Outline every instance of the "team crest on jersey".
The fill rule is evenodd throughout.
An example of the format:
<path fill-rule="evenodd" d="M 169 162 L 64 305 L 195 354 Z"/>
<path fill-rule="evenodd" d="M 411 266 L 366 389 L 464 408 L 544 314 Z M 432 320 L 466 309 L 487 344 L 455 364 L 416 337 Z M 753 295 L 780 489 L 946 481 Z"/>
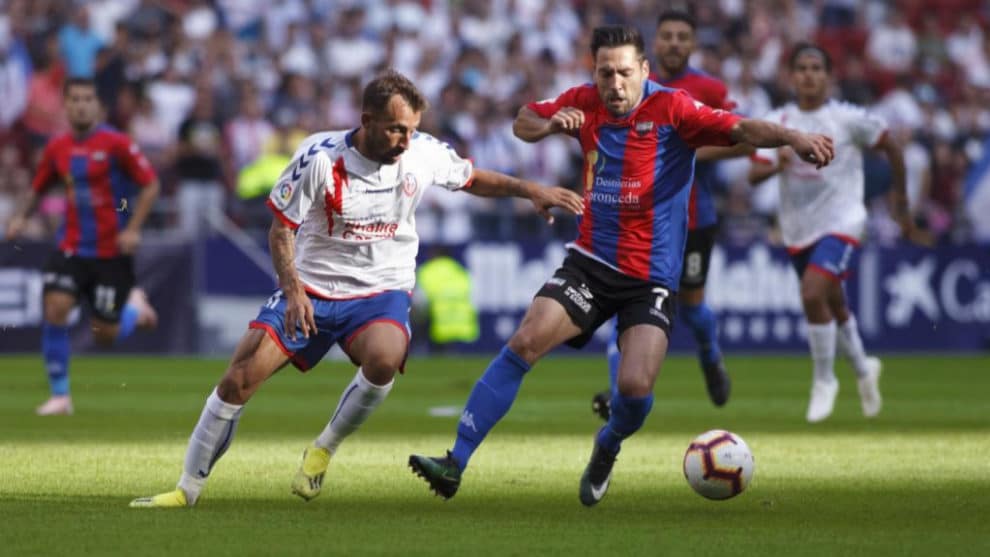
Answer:
<path fill-rule="evenodd" d="M 102 161 L 106 160 L 106 153 L 103 151 L 96 151 L 92 153 L 92 159 L 95 161 Z"/>
<path fill-rule="evenodd" d="M 406 196 L 411 197 L 415 194 L 418 188 L 418 183 L 415 175 L 411 173 L 408 173 L 404 175 L 402 182 L 402 188 L 403 192 Z"/>
<path fill-rule="evenodd" d="M 653 129 L 655 125 L 653 121 L 644 121 L 635 123 L 635 130 L 639 136 L 644 136 L 648 133 Z"/>

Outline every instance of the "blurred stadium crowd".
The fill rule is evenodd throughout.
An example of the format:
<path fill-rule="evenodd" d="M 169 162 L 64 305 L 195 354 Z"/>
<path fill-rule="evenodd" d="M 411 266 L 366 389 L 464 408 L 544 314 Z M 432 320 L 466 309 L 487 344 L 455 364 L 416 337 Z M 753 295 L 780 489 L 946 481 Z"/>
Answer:
<path fill-rule="evenodd" d="M 103 0 L 0 0 L 0 222 L 7 219 L 30 182 L 33 166 L 46 139 L 68 128 L 61 104 L 61 85 L 66 76 L 94 76 L 111 124 L 129 133 L 141 145 L 163 178 L 164 193 L 151 225 L 192 235 L 204 234 L 209 217 L 227 216 L 244 228 L 264 228 L 270 219 L 261 202 L 299 141 L 313 130 L 351 128 L 359 122 L 360 87 L 378 70 L 391 66 L 413 78 L 434 105 L 421 126 L 485 167 L 551 184 L 576 184 L 581 161 L 576 144 L 563 137 L 529 146 L 512 137 L 511 120 L 522 103 L 551 96 L 590 79 L 589 30 L 599 24 L 632 22 L 642 29 L 650 51 L 657 16 L 664 8 L 684 8 L 686 3 L 624 0 Z M 982 156 L 990 120 L 990 4 L 979 0 L 709 0 L 689 3 L 698 20 L 698 49 L 691 64 L 725 80 L 740 112 L 756 118 L 789 99 L 784 60 L 792 43 L 810 38 L 834 56 L 835 97 L 872 107 L 888 119 L 892 131 L 905 144 L 910 202 L 917 220 L 945 242 L 968 241 L 988 225 L 965 216 L 962 189 L 968 172 Z M 555 234 L 570 239 L 572 230 L 542 227 L 528 204 L 438 193 L 425 202 L 418 222 L 425 240 L 439 242 Z M 745 182 L 746 160 L 723 163 L 719 194 L 723 241 L 744 242 L 774 235 L 775 186 L 771 182 L 753 191 Z M 873 240 L 892 242 L 898 232 L 880 201 L 888 171 L 881 158 L 866 161 Z M 30 231 L 36 237 L 48 236 L 60 220 L 64 200 L 50 195 Z"/>

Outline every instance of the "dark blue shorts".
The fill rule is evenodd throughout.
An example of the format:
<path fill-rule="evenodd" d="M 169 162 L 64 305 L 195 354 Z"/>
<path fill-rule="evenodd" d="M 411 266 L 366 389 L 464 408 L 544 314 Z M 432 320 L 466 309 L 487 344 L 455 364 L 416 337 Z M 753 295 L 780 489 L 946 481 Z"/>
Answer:
<path fill-rule="evenodd" d="M 843 281 L 849 274 L 849 268 L 859 242 L 851 238 L 835 235 L 828 235 L 802 250 L 790 253 L 792 264 L 801 278 L 808 269 L 822 273 L 837 281 Z"/>
<path fill-rule="evenodd" d="M 340 343 L 342 349 L 349 354 L 348 348 L 355 336 L 370 325 L 380 322 L 390 323 L 401 329 L 406 336 L 407 346 L 411 332 L 409 323 L 410 295 L 407 291 L 393 290 L 366 297 L 347 299 L 325 299 L 309 294 L 313 307 L 318 333 L 307 339 L 297 327 L 295 341 L 288 337 L 284 331 L 285 297 L 279 288 L 261 309 L 257 318 L 249 324 L 249 328 L 265 330 L 299 370 L 305 371 L 316 365 L 335 343 Z"/>

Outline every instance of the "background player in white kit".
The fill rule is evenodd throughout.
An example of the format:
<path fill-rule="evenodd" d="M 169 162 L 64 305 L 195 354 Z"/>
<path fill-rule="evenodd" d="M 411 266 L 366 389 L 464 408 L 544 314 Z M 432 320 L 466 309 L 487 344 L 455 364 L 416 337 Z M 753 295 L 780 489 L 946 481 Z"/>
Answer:
<path fill-rule="evenodd" d="M 183 471 L 176 490 L 131 501 L 131 507 L 182 507 L 194 505 L 213 466 L 229 446 L 244 405 L 263 382 L 290 361 L 303 372 L 318 363 L 334 343 L 339 343 L 359 369 L 345 390 L 326 428 L 305 452 L 291 490 L 308 501 L 319 494 L 329 460 L 343 439 L 356 430 L 385 398 L 405 360 L 409 338 L 408 316 L 418 242 L 413 215 L 426 187 L 436 185 L 449 190 L 464 190 L 479 196 L 526 196 L 548 220 L 550 207 L 562 207 L 576 214 L 582 212 L 583 199 L 568 189 L 545 187 L 495 172 L 478 169 L 435 138 L 415 131 L 428 104 L 410 80 L 395 72 L 385 72 L 366 86 L 362 100 L 361 126 L 355 130 L 314 134 L 305 140 L 271 192 L 268 203 L 275 215 L 268 239 L 281 288 L 265 304 L 236 349 L 224 376 L 208 399 L 188 444 Z"/>
<path fill-rule="evenodd" d="M 866 355 L 853 313 L 848 308 L 843 289 L 851 258 L 864 231 L 867 217 L 864 201 L 863 149 L 878 149 L 886 155 L 892 170 L 891 198 L 894 215 L 905 237 L 920 243 L 920 236 L 909 215 L 905 186 L 905 167 L 901 148 L 887 135 L 885 122 L 860 107 L 828 98 L 831 63 L 827 53 L 815 45 L 805 43 L 795 46 L 790 59 L 791 77 L 797 100 L 768 114 L 764 119 L 803 131 L 821 133 L 833 138 L 836 159 L 828 166 L 820 169 L 799 159 L 787 148 L 757 151 L 749 178 L 755 185 L 779 172 L 781 184 L 779 218 L 783 238 L 801 281 L 802 304 L 807 320 L 808 337 L 814 370 L 812 391 L 806 417 L 809 422 L 820 422 L 832 413 L 839 386 L 834 371 L 836 345 L 848 357 L 857 375 L 863 415 L 871 418 L 879 413 L 882 403 L 878 385 L 881 366 L 879 359 Z"/>

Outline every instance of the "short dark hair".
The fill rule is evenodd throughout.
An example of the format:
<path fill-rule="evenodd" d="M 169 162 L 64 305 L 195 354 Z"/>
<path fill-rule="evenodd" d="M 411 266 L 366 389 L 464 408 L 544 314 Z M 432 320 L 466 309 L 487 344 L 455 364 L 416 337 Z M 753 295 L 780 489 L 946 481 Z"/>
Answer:
<path fill-rule="evenodd" d="M 643 37 L 636 27 L 625 25 L 608 25 L 597 27 L 593 31 L 591 45 L 591 52 L 593 56 L 597 56 L 597 52 L 601 47 L 606 47 L 610 48 L 628 45 L 634 46 L 639 57 L 643 59 L 645 49 Z"/>
<path fill-rule="evenodd" d="M 801 55 L 811 51 L 820 55 L 823 59 L 826 72 L 831 74 L 832 68 L 832 63 L 831 58 L 827 51 L 815 44 L 810 42 L 798 42 L 793 48 L 790 55 L 788 67 L 792 71 L 796 64 L 797 60 Z"/>
<path fill-rule="evenodd" d="M 668 21 L 678 21 L 687 24 L 695 32 L 697 25 L 695 18 L 692 15 L 685 11 L 679 10 L 666 10 L 659 15 L 657 22 L 657 27 Z"/>
<path fill-rule="evenodd" d="M 77 76 L 75 77 L 71 77 L 66 80 L 63 85 L 63 96 L 67 96 L 71 88 L 75 86 L 81 86 L 90 87 L 95 90 L 97 88 L 95 80 L 89 77 L 81 77 Z"/>
<path fill-rule="evenodd" d="M 398 94 L 406 101 L 415 112 L 423 112 L 429 107 L 428 102 L 412 81 L 397 71 L 387 70 L 377 76 L 365 87 L 362 97 L 362 111 L 373 113 L 381 112 L 385 110 L 392 96 Z"/>

